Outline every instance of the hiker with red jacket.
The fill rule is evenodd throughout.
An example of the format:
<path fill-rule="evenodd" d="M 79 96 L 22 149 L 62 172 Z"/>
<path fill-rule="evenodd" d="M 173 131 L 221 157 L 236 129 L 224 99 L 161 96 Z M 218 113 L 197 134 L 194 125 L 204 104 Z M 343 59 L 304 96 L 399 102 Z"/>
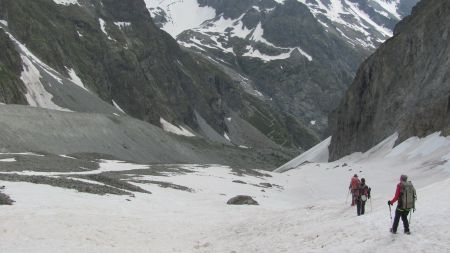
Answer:
<path fill-rule="evenodd" d="M 400 217 L 403 223 L 404 229 L 404 233 L 410 234 L 409 222 L 407 217 L 411 209 L 415 210 L 416 191 L 414 187 L 410 181 L 407 181 L 408 177 L 405 175 L 401 175 L 400 181 L 397 185 L 396 191 L 395 195 L 393 199 L 388 201 L 389 206 L 393 205 L 398 200 L 398 204 L 395 212 L 395 216 L 393 224 L 391 230 L 390 228 L 391 233 L 396 234 L 399 223 Z"/>
<path fill-rule="evenodd" d="M 370 193 L 371 189 L 365 184 L 365 178 L 361 178 L 361 182 L 358 188 L 358 195 L 356 199 L 357 211 L 357 216 L 364 215 L 365 211 L 365 205 L 367 200 L 370 199 Z"/>
<path fill-rule="evenodd" d="M 349 187 L 350 192 L 351 190 L 352 196 L 352 201 L 351 206 L 354 206 L 359 193 L 359 187 L 361 182 L 360 181 L 357 174 L 354 174 L 354 175 L 351 180 Z"/>

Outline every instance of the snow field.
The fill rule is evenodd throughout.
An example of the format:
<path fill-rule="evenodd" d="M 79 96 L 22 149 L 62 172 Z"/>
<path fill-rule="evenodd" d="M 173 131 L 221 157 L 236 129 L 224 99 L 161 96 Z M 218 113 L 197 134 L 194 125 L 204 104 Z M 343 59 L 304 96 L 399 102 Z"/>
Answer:
<path fill-rule="evenodd" d="M 122 171 L 134 179 L 161 181 L 189 187 L 193 192 L 162 188 L 154 184 L 134 183 L 146 190 L 152 191 L 152 195 L 136 193 L 134 198 L 126 196 L 97 196 L 48 186 L 25 183 L 0 182 L 7 187 L 5 192 L 18 202 L 13 206 L 0 207 L 1 252 L 65 252 L 294 252 L 449 252 L 450 222 L 446 217 L 450 210 L 450 171 L 445 160 L 450 152 L 450 140 L 437 133 L 422 139 L 412 138 L 393 149 L 397 136 L 393 135 L 366 153 L 353 155 L 332 163 L 321 162 L 307 163 L 282 173 L 264 172 L 240 175 L 229 167 L 216 165 L 184 165 L 180 168 L 191 172 L 182 174 L 173 172 L 160 176 L 130 174 L 133 168 L 143 168 L 147 166 L 127 164 L 116 161 L 103 161 L 98 173 L 105 171 Z M 417 211 L 412 215 L 411 236 L 402 234 L 401 223 L 398 235 L 391 235 L 388 231 L 390 225 L 389 210 L 386 202 L 393 197 L 400 174 L 408 174 L 418 192 Z M 350 206 L 350 198 L 346 200 L 350 178 L 355 173 L 364 178 L 372 190 L 372 201 L 366 204 L 366 215 L 357 218 L 355 209 Z M 250 195 L 259 202 L 260 206 L 227 206 L 226 201 L 238 194 Z M 322 145 L 322 149 L 317 147 L 313 153 L 322 154 L 328 145 Z M 270 188 L 257 187 L 262 183 L 270 183 L 274 186 Z"/>

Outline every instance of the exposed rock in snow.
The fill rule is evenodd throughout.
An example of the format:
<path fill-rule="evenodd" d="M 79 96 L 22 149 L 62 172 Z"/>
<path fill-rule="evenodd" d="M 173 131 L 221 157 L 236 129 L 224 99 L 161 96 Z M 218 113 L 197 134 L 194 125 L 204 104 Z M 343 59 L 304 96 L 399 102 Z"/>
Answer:
<path fill-rule="evenodd" d="M 12 205 L 14 202 L 9 196 L 5 194 L 0 192 L 0 205 Z"/>
<path fill-rule="evenodd" d="M 240 195 L 236 196 L 227 201 L 227 204 L 230 205 L 259 205 L 257 201 L 255 201 L 252 197 L 244 195 Z"/>

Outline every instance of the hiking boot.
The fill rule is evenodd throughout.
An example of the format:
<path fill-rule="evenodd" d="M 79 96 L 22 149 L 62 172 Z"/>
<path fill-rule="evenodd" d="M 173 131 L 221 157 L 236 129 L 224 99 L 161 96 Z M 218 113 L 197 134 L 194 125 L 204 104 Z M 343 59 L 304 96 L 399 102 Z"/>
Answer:
<path fill-rule="evenodd" d="M 405 231 L 404 233 L 408 235 L 412 234 L 409 232 L 411 231 Z"/>
<path fill-rule="evenodd" d="M 396 234 L 397 232 L 395 230 L 394 232 L 392 228 L 391 227 L 390 231 L 392 234 Z"/>

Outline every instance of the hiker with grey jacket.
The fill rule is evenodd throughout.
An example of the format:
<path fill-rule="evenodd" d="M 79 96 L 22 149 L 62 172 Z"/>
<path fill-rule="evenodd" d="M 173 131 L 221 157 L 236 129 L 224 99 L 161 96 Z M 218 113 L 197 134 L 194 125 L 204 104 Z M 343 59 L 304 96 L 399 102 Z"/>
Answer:
<path fill-rule="evenodd" d="M 400 176 L 400 181 L 397 186 L 395 195 L 393 199 L 388 201 L 389 206 L 393 205 L 398 200 L 398 204 L 395 212 L 395 216 L 393 224 L 391 229 L 391 233 L 396 234 L 399 223 L 400 217 L 402 220 L 405 234 L 410 234 L 410 231 L 408 219 L 408 215 L 411 210 L 415 211 L 415 201 L 417 198 L 415 189 L 411 182 L 406 180 L 409 178 L 405 175 Z"/>

